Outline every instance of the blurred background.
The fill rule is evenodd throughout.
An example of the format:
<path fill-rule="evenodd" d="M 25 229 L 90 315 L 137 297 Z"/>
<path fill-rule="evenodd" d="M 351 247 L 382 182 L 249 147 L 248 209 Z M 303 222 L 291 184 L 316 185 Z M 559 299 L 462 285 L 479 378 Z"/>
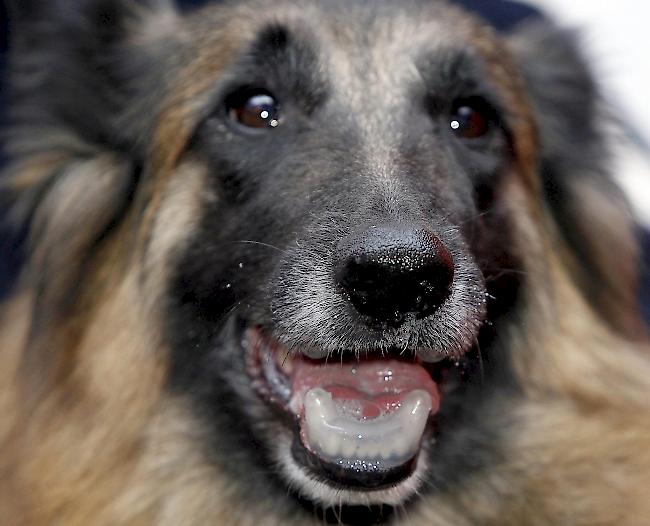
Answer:
<path fill-rule="evenodd" d="M 519 22 L 544 15 L 554 19 L 564 26 L 578 30 L 585 51 L 601 82 L 604 95 L 620 125 L 616 131 L 616 175 L 629 196 L 640 225 L 639 235 L 645 252 L 646 270 L 640 293 L 641 301 L 648 320 L 650 320 L 650 220 L 650 104 L 646 96 L 650 90 L 650 30 L 646 27 L 650 16 L 650 3 L 645 0 L 619 0 L 615 2 L 596 2 L 592 0 L 529 0 L 525 3 L 506 0 L 452 0 L 477 12 L 501 31 L 507 31 Z M 8 26 L 6 0 L 0 0 L 0 127 L 4 116 L 2 72 L 8 43 Z M 15 267 L 11 246 L 4 244 L 0 230 L 0 296 Z M 176 0 L 182 8 L 191 8 L 213 0 Z M 0 149 L 0 168 L 3 161 Z"/>
<path fill-rule="evenodd" d="M 650 323 L 650 103 L 647 96 L 650 91 L 650 31 L 647 24 L 650 19 L 650 3 L 646 0 L 618 0 L 614 2 L 598 2 L 591 0 L 532 0 L 531 4 L 562 24 L 578 30 L 586 53 L 600 81 L 604 95 L 622 125 L 622 136 L 615 150 L 616 175 L 629 196 L 636 216 L 642 226 L 639 233 L 644 252 L 644 270 L 640 293 L 640 300 L 647 319 Z"/>
<path fill-rule="evenodd" d="M 629 197 L 636 217 L 642 226 L 639 235 L 644 252 L 644 270 L 640 293 L 640 299 L 646 318 L 650 323 L 650 103 L 647 96 L 650 91 L 650 31 L 647 24 L 650 19 L 650 3 L 646 0 L 619 0 L 615 2 L 596 2 L 592 0 L 531 0 L 531 4 L 565 26 L 576 28 L 579 32 L 584 49 L 600 81 L 605 97 L 622 125 L 622 136 L 615 150 L 616 176 Z"/>
<path fill-rule="evenodd" d="M 650 3 L 645 0 L 619 0 L 615 2 L 596 2 L 592 0 L 534 0 L 533 4 L 564 24 L 578 29 L 585 49 L 602 85 L 605 95 L 618 118 L 622 119 L 629 137 L 638 148 L 619 148 L 617 175 L 631 199 L 638 217 L 646 226 L 650 226 L 650 106 L 647 95 L 650 90 L 650 32 L 647 25 L 650 15 Z"/>

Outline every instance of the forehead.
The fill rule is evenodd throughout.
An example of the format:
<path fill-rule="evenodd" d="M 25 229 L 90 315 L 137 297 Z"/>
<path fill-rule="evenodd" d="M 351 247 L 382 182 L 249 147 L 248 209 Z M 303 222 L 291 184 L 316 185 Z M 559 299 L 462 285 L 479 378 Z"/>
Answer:
<path fill-rule="evenodd" d="M 423 2 L 412 0 L 392 1 L 356 1 L 276 0 L 270 1 L 259 0 L 229 7 L 225 12 L 215 8 L 215 17 L 219 19 L 211 28 L 204 23 L 210 16 L 202 17 L 202 31 L 197 31 L 204 46 L 212 47 L 215 39 L 228 40 L 235 56 L 247 50 L 266 29 L 273 27 L 286 29 L 294 49 L 314 57 L 314 66 L 329 80 L 331 85 L 352 99 L 372 87 L 376 87 L 384 96 L 411 82 L 422 80 L 422 68 L 437 66 L 441 73 L 459 58 L 479 57 L 474 42 L 485 45 L 486 39 L 479 38 L 473 21 L 449 6 L 435 1 Z M 266 49 L 272 55 L 272 45 Z M 224 15 L 228 20 L 223 24 Z"/>
<path fill-rule="evenodd" d="M 201 108 L 208 108 L 216 86 L 259 42 L 261 36 L 271 28 L 283 28 L 290 37 L 293 54 L 283 56 L 282 60 L 295 70 L 312 68 L 316 82 L 326 83 L 333 96 L 361 114 L 368 110 L 368 100 L 377 100 L 386 109 L 399 108 L 412 86 L 440 84 L 440 89 L 446 89 L 444 80 L 455 70 L 479 76 L 499 94 L 505 108 L 512 113 L 513 122 L 524 122 L 517 113 L 526 114 L 526 105 L 519 88 L 518 77 L 501 44 L 491 31 L 470 16 L 443 2 L 410 0 L 391 1 L 383 0 L 254 0 L 207 7 L 188 18 L 185 30 L 185 52 L 170 84 L 170 112 L 163 112 L 158 133 L 164 135 L 167 128 L 178 141 L 183 137 L 182 131 L 203 117 Z M 256 66 L 264 75 L 264 62 L 273 60 L 272 50 L 267 48 L 268 54 L 257 58 Z M 310 60 L 302 60 L 307 54 Z"/>
<path fill-rule="evenodd" d="M 432 94 L 449 94 L 462 83 L 483 77 L 484 62 L 470 40 L 461 34 L 462 24 L 454 12 L 450 12 L 436 4 L 410 9 L 401 9 L 393 4 L 393 8 L 388 7 L 375 16 L 369 15 L 347 23 L 349 29 L 342 38 L 329 40 L 323 47 L 327 49 L 326 63 L 337 90 L 349 101 L 362 109 L 370 97 L 393 109 L 399 108 L 404 100 L 417 92 L 428 92 Z"/>

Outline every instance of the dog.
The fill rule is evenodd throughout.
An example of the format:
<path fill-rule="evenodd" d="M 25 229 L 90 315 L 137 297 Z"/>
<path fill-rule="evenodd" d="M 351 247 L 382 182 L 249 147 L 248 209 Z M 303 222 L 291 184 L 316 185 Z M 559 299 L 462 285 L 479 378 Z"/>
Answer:
<path fill-rule="evenodd" d="M 650 360 L 646 330 L 636 303 L 638 266 L 633 220 L 608 168 L 606 114 L 596 83 L 571 34 L 542 19 L 501 36 L 461 8 L 441 1 L 243 0 L 182 11 L 166 0 L 22 0 L 13 4 L 6 149 L 10 161 L 2 178 L 5 226 L 21 241 L 22 268 L 0 317 L 0 515 L 2 524 L 308 525 L 334 524 L 639 526 L 650 521 Z"/>

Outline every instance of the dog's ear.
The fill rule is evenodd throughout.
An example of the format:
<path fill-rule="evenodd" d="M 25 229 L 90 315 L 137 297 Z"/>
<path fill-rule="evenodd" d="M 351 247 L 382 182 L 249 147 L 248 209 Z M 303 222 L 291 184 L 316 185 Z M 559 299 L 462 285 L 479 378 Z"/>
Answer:
<path fill-rule="evenodd" d="M 48 190 L 65 179 L 69 167 L 101 157 L 105 165 L 106 158 L 114 158 L 129 178 L 142 164 L 147 145 L 142 142 L 147 137 L 168 73 L 168 61 L 173 59 L 178 26 L 181 22 L 170 0 L 9 0 L 10 46 L 7 92 L 8 123 L 3 130 L 4 148 L 9 161 L 9 168 L 0 185 L 3 198 L 11 202 L 10 221 L 22 231 Z M 113 207 L 111 192 L 103 188 L 104 196 L 94 200 L 96 204 L 104 202 L 109 209 Z M 89 176 L 86 191 L 92 191 L 94 179 Z M 128 181 L 115 187 L 131 187 Z"/>
<path fill-rule="evenodd" d="M 80 336 L 83 316 L 89 315 L 90 307 L 83 301 L 86 284 L 99 297 L 98 286 L 110 286 L 102 282 L 86 283 L 84 279 L 105 262 L 102 249 L 127 218 L 138 193 L 147 145 L 139 138 L 148 137 L 163 88 L 177 46 L 179 17 L 167 0 L 15 0 L 10 7 L 11 37 L 8 83 L 8 125 L 3 131 L 8 162 L 0 181 L 0 250 L 10 254 L 20 278 L 13 285 L 28 284 L 33 301 L 32 326 L 23 356 L 26 379 L 34 401 L 71 370 L 69 358 Z"/>
<path fill-rule="evenodd" d="M 546 202 L 565 248 L 567 262 L 587 299 L 610 325 L 629 336 L 638 336 L 644 329 L 638 310 L 638 283 L 639 265 L 634 223 L 627 200 L 612 178 L 612 167 L 606 130 L 609 118 L 592 73 L 580 51 L 575 32 L 560 29 L 550 22 L 545 20 L 522 24 L 508 40 L 524 77 L 539 127 L 541 148 L 540 171 Z"/>
<path fill-rule="evenodd" d="M 179 19 L 170 0 L 13 0 L 10 4 L 11 35 L 9 85 L 10 156 L 15 143 L 21 151 L 29 147 L 33 150 L 47 148 L 46 139 L 52 142 L 55 148 L 75 142 L 116 150 L 131 149 L 142 131 L 131 123 L 138 122 L 137 116 L 150 110 L 150 101 L 155 101 L 164 73 L 164 65 Z"/>
<path fill-rule="evenodd" d="M 68 209 L 69 226 L 94 224 L 81 214 L 96 215 L 106 210 L 121 209 L 125 188 L 133 188 L 133 175 L 139 173 L 147 144 L 139 144 L 146 136 L 162 91 L 177 36 L 176 30 L 180 20 L 170 0 L 9 0 L 11 38 L 7 90 L 8 125 L 3 130 L 4 148 L 10 163 L 0 183 L 0 198 L 12 204 L 1 213 L 10 229 L 35 238 L 48 237 L 33 231 L 37 209 L 50 208 L 53 217 L 57 215 L 55 202 L 42 206 L 53 188 L 67 186 L 66 197 L 62 203 L 78 194 L 79 204 L 92 203 L 94 208 L 76 206 L 78 217 L 72 218 Z M 69 174 L 79 172 L 79 166 L 85 163 L 91 166 L 97 157 L 103 171 L 110 172 L 116 181 L 107 187 L 91 174 L 72 183 Z M 58 226 L 46 218 L 41 224 L 45 232 Z M 109 159 L 114 159 L 115 168 L 106 166 Z"/>
<path fill-rule="evenodd" d="M 34 361 L 43 365 L 53 356 L 54 329 L 63 326 L 80 288 L 81 276 L 98 261 L 101 247 L 127 216 L 138 189 L 147 145 L 139 143 L 149 132 L 162 91 L 177 44 L 179 19 L 170 2 L 161 0 L 14 0 L 10 7 L 11 37 L 8 83 L 8 124 L 4 130 L 8 163 L 0 183 L 0 248 L 13 254 L 22 253 L 22 273 L 32 289 L 36 291 L 33 320 L 41 325 L 34 331 L 43 341 L 29 343 Z"/>

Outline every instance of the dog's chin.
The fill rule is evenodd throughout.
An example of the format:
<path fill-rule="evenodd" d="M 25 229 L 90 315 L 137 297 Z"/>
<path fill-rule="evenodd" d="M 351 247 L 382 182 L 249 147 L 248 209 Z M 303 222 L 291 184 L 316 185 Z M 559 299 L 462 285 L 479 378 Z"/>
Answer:
<path fill-rule="evenodd" d="M 431 350 L 418 354 L 385 351 L 368 356 L 343 355 L 315 360 L 298 353 L 292 353 L 267 331 L 254 325 L 243 322 L 241 340 L 251 385 L 275 423 L 265 429 L 266 443 L 274 464 L 292 492 L 321 507 L 343 506 L 402 505 L 421 490 L 427 472 L 436 418 L 442 399 L 459 384 L 463 357 L 452 357 Z"/>

